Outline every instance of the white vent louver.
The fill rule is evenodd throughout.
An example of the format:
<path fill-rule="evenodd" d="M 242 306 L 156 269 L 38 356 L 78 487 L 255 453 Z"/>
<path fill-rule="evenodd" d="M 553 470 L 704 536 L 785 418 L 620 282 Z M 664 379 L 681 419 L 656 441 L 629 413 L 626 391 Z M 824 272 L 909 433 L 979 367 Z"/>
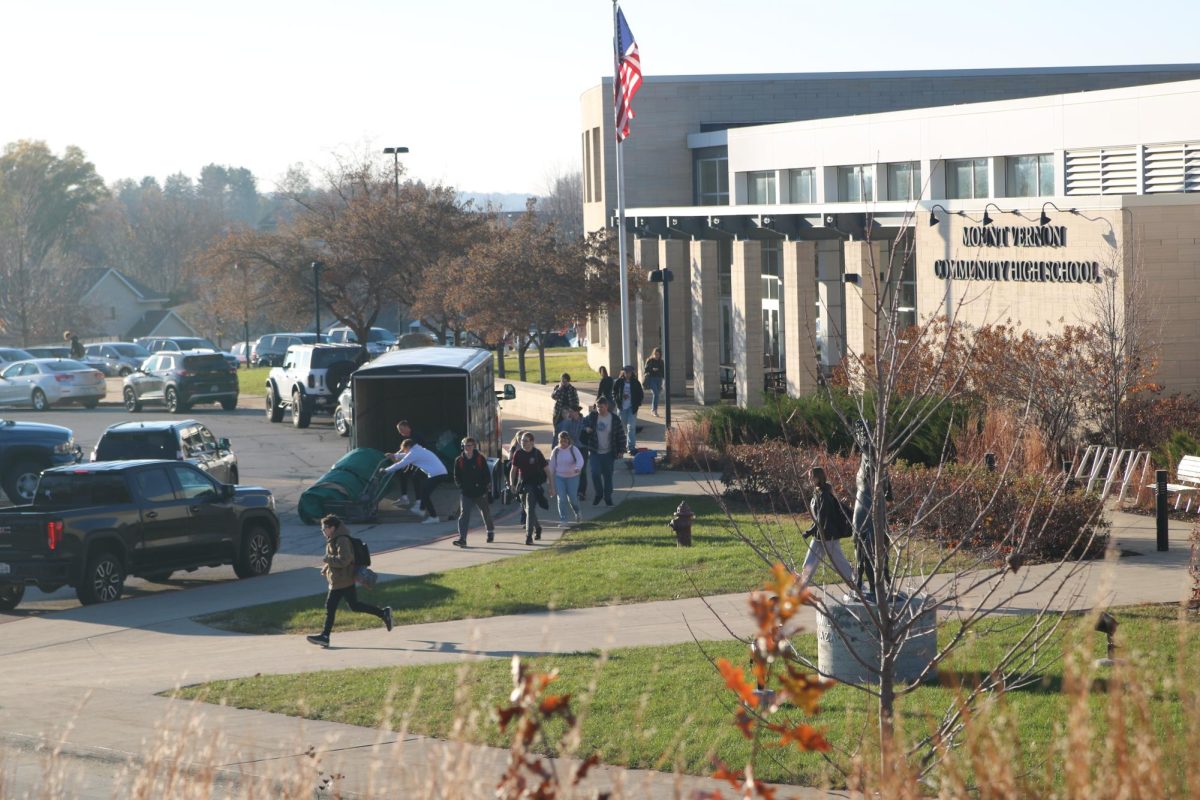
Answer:
<path fill-rule="evenodd" d="M 1137 194 L 1137 147 L 1122 147 L 1067 151 L 1065 155 L 1065 190 L 1067 195 Z"/>
<path fill-rule="evenodd" d="M 1200 191 L 1200 142 L 1146 145 L 1143 150 L 1144 193 L 1175 193 Z"/>

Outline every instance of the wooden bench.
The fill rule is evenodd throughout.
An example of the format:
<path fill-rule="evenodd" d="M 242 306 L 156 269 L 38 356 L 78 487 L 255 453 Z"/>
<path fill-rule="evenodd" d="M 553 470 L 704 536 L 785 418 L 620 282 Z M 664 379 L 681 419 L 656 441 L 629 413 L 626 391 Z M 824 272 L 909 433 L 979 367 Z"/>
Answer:
<path fill-rule="evenodd" d="M 1167 483 L 1167 493 L 1173 493 L 1177 496 L 1174 507 L 1177 511 L 1183 496 L 1187 495 L 1187 504 L 1184 510 L 1189 511 L 1196 494 L 1200 489 L 1200 456 L 1183 456 L 1176 470 L 1176 483 Z M 1156 484 L 1151 484 L 1147 487 L 1157 490 Z M 1200 504 L 1197 511 L 1200 512 Z"/>

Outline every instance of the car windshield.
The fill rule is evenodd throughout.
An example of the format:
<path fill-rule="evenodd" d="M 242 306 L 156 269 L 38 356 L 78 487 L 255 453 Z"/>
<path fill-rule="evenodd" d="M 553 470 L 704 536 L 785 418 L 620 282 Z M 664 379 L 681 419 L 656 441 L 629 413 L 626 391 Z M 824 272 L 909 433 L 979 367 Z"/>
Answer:
<path fill-rule="evenodd" d="M 145 348 L 135 344 L 121 344 L 112 346 L 121 356 L 137 358 L 147 358 L 151 353 Z"/>
<path fill-rule="evenodd" d="M 61 359 L 59 360 L 42 362 L 40 366 L 43 372 L 61 372 L 90 371 L 94 368 L 81 362 L 69 359 Z"/>
<path fill-rule="evenodd" d="M 369 333 L 369 342 L 394 342 L 396 338 L 390 331 L 380 328 L 372 328 Z"/>
<path fill-rule="evenodd" d="M 336 363 L 343 362 L 353 362 L 359 354 L 360 347 L 352 348 L 328 348 L 314 349 L 311 362 L 311 368 L 326 368 Z"/>
<path fill-rule="evenodd" d="M 222 355 L 215 354 L 213 355 L 205 355 L 185 356 L 183 360 L 183 365 L 185 369 L 196 371 L 219 371 L 224 372 L 229 371 L 230 367 L 228 363 Z"/>
<path fill-rule="evenodd" d="M 48 473 L 43 475 L 39 481 L 33 503 L 35 507 L 60 509 L 131 503 L 130 493 L 122 475 L 106 473 Z"/>
<path fill-rule="evenodd" d="M 0 359 L 7 361 L 17 361 L 30 359 L 35 356 L 23 350 L 17 349 L 10 349 L 0 349 Z"/>
<path fill-rule="evenodd" d="M 133 430 L 129 431 L 110 431 L 105 433 L 96 447 L 95 460 L 104 461 L 135 459 L 176 459 L 178 455 L 178 446 L 173 432 L 161 430 Z"/>
<path fill-rule="evenodd" d="M 37 347 L 28 349 L 33 357 L 52 358 L 69 358 L 71 349 L 63 347 Z"/>

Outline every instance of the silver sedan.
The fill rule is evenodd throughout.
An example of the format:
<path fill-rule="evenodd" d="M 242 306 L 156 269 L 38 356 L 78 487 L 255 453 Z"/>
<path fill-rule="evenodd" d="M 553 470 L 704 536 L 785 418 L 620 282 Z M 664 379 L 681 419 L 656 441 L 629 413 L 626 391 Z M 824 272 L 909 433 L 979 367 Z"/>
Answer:
<path fill-rule="evenodd" d="M 87 408 L 95 408 L 106 394 L 105 378 L 102 372 L 81 362 L 69 359 L 46 358 L 21 361 L 4 367 L 0 374 L 0 406 L 27 405 L 38 411 L 45 410 L 54 404 L 67 403 L 78 403 Z"/>

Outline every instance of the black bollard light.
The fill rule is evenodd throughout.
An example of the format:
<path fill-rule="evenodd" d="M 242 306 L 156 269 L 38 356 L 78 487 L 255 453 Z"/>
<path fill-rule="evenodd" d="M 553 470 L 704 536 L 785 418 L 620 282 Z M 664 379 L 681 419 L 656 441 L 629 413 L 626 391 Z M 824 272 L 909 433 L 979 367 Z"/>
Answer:
<path fill-rule="evenodd" d="M 996 468 L 996 457 L 994 453 L 989 452 L 984 454 L 984 460 L 986 468 L 989 472 L 994 472 Z"/>
<path fill-rule="evenodd" d="M 1097 662 L 1097 666 L 1112 666 L 1115 662 L 1115 655 L 1116 647 L 1114 638 L 1118 625 L 1118 621 L 1113 615 L 1106 611 L 1099 613 L 1095 626 L 1095 631 L 1105 634 L 1107 641 L 1107 657 Z"/>
<path fill-rule="evenodd" d="M 1167 470 L 1156 470 L 1156 529 L 1157 551 L 1162 552 L 1168 551 L 1168 527 L 1167 484 Z"/>

